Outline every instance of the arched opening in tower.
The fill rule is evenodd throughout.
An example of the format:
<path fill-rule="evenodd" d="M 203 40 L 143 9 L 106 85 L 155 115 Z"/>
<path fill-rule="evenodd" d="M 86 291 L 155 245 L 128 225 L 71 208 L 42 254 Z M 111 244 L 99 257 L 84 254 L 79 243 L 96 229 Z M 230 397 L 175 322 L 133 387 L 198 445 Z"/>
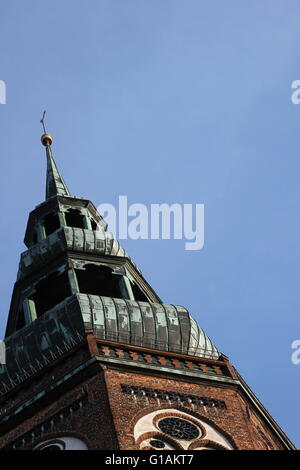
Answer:
<path fill-rule="evenodd" d="M 65 218 L 67 226 L 72 227 L 85 229 L 84 217 L 78 209 L 68 209 L 68 210 L 65 214 Z"/>
<path fill-rule="evenodd" d="M 135 300 L 140 301 L 149 302 L 149 300 L 147 297 L 135 282 L 131 281 L 131 287 L 133 294 Z"/>
<path fill-rule="evenodd" d="M 62 273 L 55 272 L 51 274 L 36 284 L 35 289 L 35 294 L 30 297 L 34 302 L 37 317 L 41 316 L 41 315 L 57 305 L 68 297 L 72 295 L 70 287 L 68 275 L 67 270 Z"/>
<path fill-rule="evenodd" d="M 124 281 L 123 276 L 113 273 L 111 268 L 106 266 L 97 266 L 93 264 L 86 264 L 83 269 L 75 269 L 80 293 L 102 296 L 130 299 Z"/>
<path fill-rule="evenodd" d="M 48 236 L 60 228 L 60 223 L 58 214 L 57 214 L 53 212 L 45 216 L 43 222 L 46 237 Z"/>

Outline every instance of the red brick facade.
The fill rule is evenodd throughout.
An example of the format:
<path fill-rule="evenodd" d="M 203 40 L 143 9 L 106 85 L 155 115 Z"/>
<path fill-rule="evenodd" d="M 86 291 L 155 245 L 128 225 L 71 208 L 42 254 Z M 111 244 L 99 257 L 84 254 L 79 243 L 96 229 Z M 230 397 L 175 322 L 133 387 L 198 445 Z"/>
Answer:
<path fill-rule="evenodd" d="M 199 383 L 192 383 L 173 379 L 163 378 L 113 370 L 106 370 L 105 375 L 110 405 L 121 450 L 140 449 L 134 441 L 133 434 L 134 425 L 140 417 L 155 410 L 173 408 L 187 413 L 211 424 L 228 438 L 232 442 L 234 449 L 267 449 L 265 443 L 257 433 L 251 418 L 246 416 L 246 404 L 237 391 L 226 387 L 219 387 L 215 385 L 206 385 Z M 149 399 L 142 397 L 134 398 L 121 392 L 121 386 L 123 382 L 142 387 L 147 387 L 190 395 L 207 396 L 225 401 L 227 408 L 221 411 L 216 409 L 205 411 L 202 406 L 198 407 L 185 406 L 181 404 L 170 404 L 165 401 L 159 403 L 155 398 Z M 267 434 L 268 438 L 271 442 L 274 449 L 283 449 L 278 441 Z"/>
<path fill-rule="evenodd" d="M 169 360 L 168 364 L 187 365 L 187 369 L 190 373 L 197 358 L 192 358 L 189 365 L 185 356 L 174 355 L 164 353 L 156 365 L 151 366 L 154 351 L 142 351 L 142 348 L 134 348 L 127 356 L 132 358 L 132 362 L 125 360 L 125 352 L 121 345 L 114 357 L 109 357 L 112 350 L 108 345 L 99 345 L 99 351 L 95 343 L 89 334 L 89 351 L 76 353 L 78 360 L 66 359 L 54 368 L 36 380 L 36 385 L 31 388 L 32 395 L 39 390 L 38 384 L 48 385 L 57 382 L 80 363 L 86 367 L 71 380 L 67 381 L 55 392 L 51 392 L 34 405 L 28 406 L 28 411 L 11 418 L 10 423 L 11 428 L 0 437 L 0 448 L 31 449 L 35 447 L 41 442 L 55 437 L 74 436 L 84 441 L 89 449 L 102 450 L 140 450 L 141 438 L 134 438 L 134 428 L 140 418 L 155 411 L 164 410 L 164 416 L 168 416 L 168 410 L 176 410 L 177 417 L 189 415 L 190 421 L 197 420 L 208 424 L 225 437 L 233 449 L 282 449 L 286 448 L 283 442 L 260 414 L 259 410 L 245 398 L 237 381 L 232 376 L 228 377 L 230 366 L 224 361 L 218 365 L 214 364 L 214 374 L 192 376 L 178 369 L 177 373 L 162 366 Z M 18 401 L 11 400 L 2 404 L 2 410 L 9 414 L 9 409 L 15 409 L 17 404 L 28 397 L 28 389 L 18 391 Z M 162 437 L 166 443 L 173 441 L 166 434 L 151 431 L 148 437 Z M 206 362 L 207 370 L 212 370 L 213 361 L 201 359 L 201 363 Z M 208 401 L 208 406 L 197 403 L 197 397 Z M 200 445 L 198 441 L 190 443 L 190 451 Z M 227 372 L 224 381 L 218 379 L 221 375 L 220 371 Z M 202 439 L 201 446 L 211 445 L 209 440 Z M 222 444 L 215 444 L 213 448 L 222 449 Z M 142 367 L 137 358 L 146 360 Z M 173 448 L 181 448 L 179 444 L 173 444 Z"/>

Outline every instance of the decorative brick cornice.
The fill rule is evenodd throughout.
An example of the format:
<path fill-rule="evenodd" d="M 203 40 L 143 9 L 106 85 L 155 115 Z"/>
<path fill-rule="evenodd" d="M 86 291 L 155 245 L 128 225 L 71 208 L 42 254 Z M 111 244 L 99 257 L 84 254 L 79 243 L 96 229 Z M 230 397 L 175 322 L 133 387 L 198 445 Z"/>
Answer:
<path fill-rule="evenodd" d="M 226 403 L 222 400 L 215 399 L 210 397 L 191 395 L 178 393 L 171 391 L 152 389 L 145 387 L 138 387 L 133 385 L 123 384 L 121 386 L 122 392 L 131 395 L 136 396 L 153 398 L 166 401 L 169 403 L 180 403 L 192 405 L 197 405 L 203 407 L 222 409 L 223 410 L 227 408 Z"/>
<path fill-rule="evenodd" d="M 97 341 L 98 347 L 98 355 L 109 358 L 118 359 L 121 361 L 130 361 L 140 363 L 148 364 L 152 366 L 167 368 L 171 370 L 179 370 L 197 373 L 218 376 L 230 377 L 230 373 L 227 364 L 220 361 L 216 361 L 204 358 L 195 358 L 190 356 L 147 349 L 142 347 L 126 346 L 121 344 L 108 341 Z"/>

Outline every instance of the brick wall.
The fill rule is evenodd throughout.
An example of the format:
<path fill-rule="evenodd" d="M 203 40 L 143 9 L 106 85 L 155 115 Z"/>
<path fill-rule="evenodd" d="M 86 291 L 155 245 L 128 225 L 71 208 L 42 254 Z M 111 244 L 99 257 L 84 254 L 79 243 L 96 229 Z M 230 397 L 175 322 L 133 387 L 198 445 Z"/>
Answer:
<path fill-rule="evenodd" d="M 18 438 L 24 436 L 28 442 L 20 448 L 25 449 L 29 449 L 38 444 L 38 442 L 58 436 L 73 436 L 82 439 L 88 446 L 92 450 L 102 449 L 107 450 L 114 449 L 118 449 L 118 445 L 115 434 L 110 411 L 108 404 L 107 394 L 101 370 L 99 367 L 99 374 L 79 385 L 70 391 L 63 394 L 51 404 L 43 408 L 33 416 L 27 419 L 21 424 L 5 435 L 0 438 L 0 448 L 4 447 L 10 444 Z M 28 435 L 34 428 L 37 435 L 28 440 Z M 78 407 L 81 398 L 83 402 L 83 406 Z M 53 424 L 51 426 L 51 418 L 56 417 Z M 70 408 L 73 404 L 73 409 L 70 413 Z M 61 411 L 62 417 L 58 416 Z"/>
<path fill-rule="evenodd" d="M 144 370 L 140 372 L 121 365 L 114 369 L 108 362 L 106 366 L 98 364 L 90 379 L 81 378 L 83 383 L 63 389 L 58 397 L 36 409 L 34 413 L 0 438 L 0 449 L 15 444 L 16 449 L 30 449 L 43 440 L 65 435 L 80 438 L 88 445 L 89 449 L 102 450 L 130 450 L 139 449 L 139 445 L 135 442 L 133 433 L 136 422 L 143 416 L 156 410 L 173 409 L 184 412 L 211 425 L 227 438 L 235 449 L 282 449 L 281 445 L 265 426 L 255 410 L 247 403 L 234 386 L 212 380 L 208 382 L 194 378 L 174 377 L 163 373 Z M 131 393 L 124 391 L 124 385 L 140 388 L 142 393 Z M 188 402 L 188 397 L 205 397 L 204 404 L 198 404 L 196 400 Z M 161 392 L 160 397 L 151 396 L 151 390 Z M 187 400 L 176 400 L 174 393 L 179 394 Z M 149 396 L 143 395 L 145 388 Z M 169 393 L 171 398 L 166 397 L 165 392 Z M 208 406 L 204 405 L 208 399 Z"/>
<path fill-rule="evenodd" d="M 247 405 L 235 389 L 224 386 L 190 383 L 176 379 L 172 379 L 143 375 L 136 373 L 106 369 L 105 374 L 110 405 L 117 435 L 121 449 L 126 450 L 136 449 L 140 447 L 134 442 L 133 429 L 139 418 L 155 410 L 169 408 L 181 410 L 209 423 L 226 436 L 236 449 L 267 449 L 267 443 L 257 431 L 257 425 L 247 411 Z M 223 400 L 226 404 L 226 409 L 219 409 L 187 404 L 170 402 L 152 397 L 133 395 L 122 392 L 121 384 L 132 385 L 138 387 L 144 387 L 182 394 L 204 396 L 219 400 Z M 282 449 L 281 445 L 260 425 L 261 432 L 267 435 L 267 441 L 276 449 Z"/>

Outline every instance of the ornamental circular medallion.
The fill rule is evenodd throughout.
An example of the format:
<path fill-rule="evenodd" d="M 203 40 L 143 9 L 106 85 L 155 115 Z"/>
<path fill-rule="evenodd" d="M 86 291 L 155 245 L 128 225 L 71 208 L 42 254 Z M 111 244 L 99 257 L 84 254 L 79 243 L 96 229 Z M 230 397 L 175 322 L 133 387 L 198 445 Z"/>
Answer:
<path fill-rule="evenodd" d="M 159 429 L 166 434 L 174 438 L 186 440 L 190 441 L 200 437 L 200 431 L 198 427 L 192 423 L 186 420 L 179 418 L 171 417 L 169 418 L 164 418 L 160 420 L 157 424 Z"/>

